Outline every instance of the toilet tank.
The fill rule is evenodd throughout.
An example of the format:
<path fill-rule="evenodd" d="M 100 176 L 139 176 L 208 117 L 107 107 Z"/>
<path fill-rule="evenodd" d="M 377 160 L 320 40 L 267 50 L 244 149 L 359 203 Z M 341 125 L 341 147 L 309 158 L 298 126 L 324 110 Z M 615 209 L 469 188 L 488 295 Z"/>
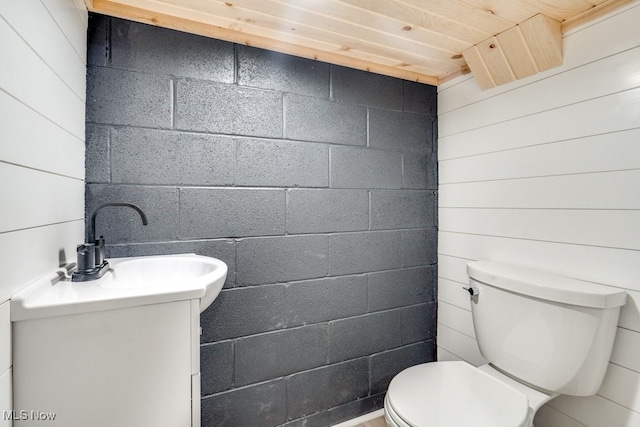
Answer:
<path fill-rule="evenodd" d="M 621 289 L 555 275 L 534 270 L 491 261 L 476 261 L 468 263 L 467 270 L 472 288 L 476 288 L 478 292 L 473 296 L 471 305 L 475 331 L 480 351 L 491 364 L 510 375 L 540 388 L 560 394 L 586 396 L 595 394 L 600 387 L 608 365 L 617 328 L 620 308 L 626 301 L 626 292 Z"/>

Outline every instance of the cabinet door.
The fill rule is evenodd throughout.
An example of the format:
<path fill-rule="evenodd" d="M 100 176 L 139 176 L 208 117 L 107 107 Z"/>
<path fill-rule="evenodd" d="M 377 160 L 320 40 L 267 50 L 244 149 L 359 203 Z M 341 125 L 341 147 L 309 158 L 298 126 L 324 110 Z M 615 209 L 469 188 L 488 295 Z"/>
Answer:
<path fill-rule="evenodd" d="M 46 422 L 50 426 L 151 427 L 189 427 L 192 421 L 192 325 L 190 300 L 16 322 L 14 326 L 14 409 L 19 410 L 36 410 L 56 413 L 56 420 Z M 17 422 L 18 426 L 30 425 L 31 420 Z"/>

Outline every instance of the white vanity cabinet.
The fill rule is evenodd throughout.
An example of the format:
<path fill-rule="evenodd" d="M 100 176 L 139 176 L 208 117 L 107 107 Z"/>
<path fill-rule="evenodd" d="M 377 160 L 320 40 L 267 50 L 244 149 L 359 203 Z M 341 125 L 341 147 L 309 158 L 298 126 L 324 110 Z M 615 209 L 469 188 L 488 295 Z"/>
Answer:
<path fill-rule="evenodd" d="M 75 427 L 177 427 L 200 426 L 200 366 L 199 335 L 200 298 L 64 315 L 24 319 L 13 322 L 14 423 L 17 427 L 36 425 Z M 56 417 L 45 422 L 44 417 Z"/>
<path fill-rule="evenodd" d="M 109 259 L 109 272 L 97 280 L 77 282 L 70 281 L 66 270 L 57 270 L 12 295 L 10 308 L 13 348 L 13 410 L 11 414 L 16 426 L 46 425 L 69 427 L 200 427 L 200 315 L 217 297 L 225 281 L 228 266 L 220 260 L 193 254 Z"/>

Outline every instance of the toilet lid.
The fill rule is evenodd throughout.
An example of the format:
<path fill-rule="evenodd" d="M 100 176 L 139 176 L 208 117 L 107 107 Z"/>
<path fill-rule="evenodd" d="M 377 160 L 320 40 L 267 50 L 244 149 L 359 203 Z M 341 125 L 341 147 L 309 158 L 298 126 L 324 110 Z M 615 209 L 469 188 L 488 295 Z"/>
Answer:
<path fill-rule="evenodd" d="M 528 401 L 525 395 L 465 362 L 437 362 L 418 365 L 404 370 L 392 380 L 387 393 L 387 401 L 394 413 L 411 426 L 422 427 L 436 427 L 440 426 L 453 427 L 519 427 L 524 425 L 528 412 Z"/>

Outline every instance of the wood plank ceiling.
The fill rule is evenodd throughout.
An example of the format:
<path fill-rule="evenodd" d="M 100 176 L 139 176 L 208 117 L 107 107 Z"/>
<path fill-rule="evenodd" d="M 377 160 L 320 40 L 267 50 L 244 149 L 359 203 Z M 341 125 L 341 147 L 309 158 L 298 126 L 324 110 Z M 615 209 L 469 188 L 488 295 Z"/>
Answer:
<path fill-rule="evenodd" d="M 566 31 L 620 7 L 632 0 L 85 0 L 90 11 L 188 32 L 391 76 L 435 85 L 469 71 L 463 52 L 539 14 L 560 22 L 562 31 Z"/>

